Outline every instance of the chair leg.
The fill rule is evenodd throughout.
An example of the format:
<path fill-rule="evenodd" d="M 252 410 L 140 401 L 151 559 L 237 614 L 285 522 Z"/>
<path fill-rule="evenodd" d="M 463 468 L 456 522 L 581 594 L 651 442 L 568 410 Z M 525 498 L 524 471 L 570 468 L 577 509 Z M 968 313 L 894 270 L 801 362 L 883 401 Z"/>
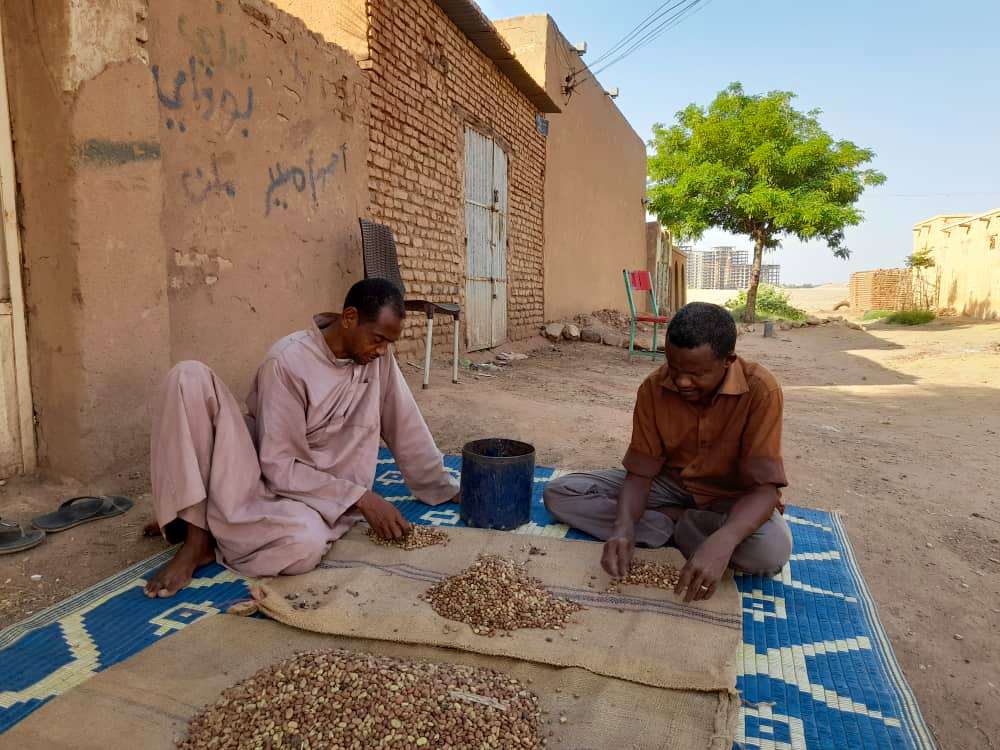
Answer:
<path fill-rule="evenodd" d="M 629 362 L 633 362 L 634 350 L 635 319 L 634 321 L 634 317 L 630 323 L 629 346 Z"/>
<path fill-rule="evenodd" d="M 424 378 L 422 388 L 426 390 L 429 386 L 429 376 L 430 372 L 432 348 L 433 334 L 433 326 L 434 322 L 433 317 L 427 317 L 427 335 L 425 357 Z"/>
<path fill-rule="evenodd" d="M 453 357 L 453 383 L 458 385 L 459 381 L 458 377 L 459 367 L 459 319 L 456 315 L 454 319 L 454 334 Z"/>
<path fill-rule="evenodd" d="M 658 328 L 658 324 L 654 322 L 653 329 L 652 347 L 651 354 L 651 358 L 655 361 L 657 354 L 657 346 Z"/>

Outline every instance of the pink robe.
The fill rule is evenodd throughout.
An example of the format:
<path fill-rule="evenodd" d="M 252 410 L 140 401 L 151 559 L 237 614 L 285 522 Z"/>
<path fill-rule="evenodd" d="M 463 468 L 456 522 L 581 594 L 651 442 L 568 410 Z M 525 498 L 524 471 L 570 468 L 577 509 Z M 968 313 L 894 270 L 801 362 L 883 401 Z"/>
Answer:
<path fill-rule="evenodd" d="M 362 516 L 352 506 L 373 486 L 381 437 L 391 450 L 413 495 L 432 506 L 451 500 L 458 493 L 458 482 L 445 471 L 440 454 L 393 356 L 387 355 L 365 366 L 334 358 L 320 330 L 337 318 L 324 313 L 315 317 L 312 327 L 279 340 L 258 370 L 247 404 L 249 414 L 245 419 L 233 395 L 210 369 L 199 362 L 181 362 L 168 374 L 152 437 L 152 481 L 157 520 L 162 529 L 178 517 L 212 532 L 224 562 L 246 575 L 300 574 L 314 568 L 335 540 L 344 535 Z"/>

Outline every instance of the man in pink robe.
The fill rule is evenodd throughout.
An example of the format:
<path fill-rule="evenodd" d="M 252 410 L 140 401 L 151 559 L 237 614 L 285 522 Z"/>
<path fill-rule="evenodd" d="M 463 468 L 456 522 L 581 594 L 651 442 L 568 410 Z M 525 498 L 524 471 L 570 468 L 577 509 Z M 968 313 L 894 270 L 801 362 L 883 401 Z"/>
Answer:
<path fill-rule="evenodd" d="M 247 401 L 248 416 L 244 416 L 234 396 L 209 368 L 198 362 L 181 362 L 167 376 L 152 436 L 152 483 L 157 525 L 170 542 L 185 542 L 174 558 L 150 580 L 145 589 L 147 596 L 169 597 L 188 584 L 197 568 L 219 557 L 236 570 L 251 576 L 306 573 L 316 567 L 332 543 L 363 518 L 384 538 L 402 538 L 411 528 L 392 503 L 373 492 L 380 438 L 389 446 L 412 493 L 430 506 L 457 499 L 458 483 L 444 470 L 443 461 L 389 347 L 400 337 L 405 313 L 400 291 L 387 280 L 369 279 L 356 283 L 347 295 L 342 314 L 318 314 L 309 329 L 286 336 L 274 346 L 259 369 Z"/>

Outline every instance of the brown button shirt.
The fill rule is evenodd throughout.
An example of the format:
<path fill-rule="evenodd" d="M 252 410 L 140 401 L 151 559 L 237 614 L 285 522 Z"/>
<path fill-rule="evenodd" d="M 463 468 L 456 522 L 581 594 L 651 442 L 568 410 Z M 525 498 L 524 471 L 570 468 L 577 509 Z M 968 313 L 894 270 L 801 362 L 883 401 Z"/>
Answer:
<path fill-rule="evenodd" d="M 724 508 L 753 488 L 762 484 L 787 485 L 781 451 L 783 394 L 774 376 L 761 365 L 738 358 L 730 366 L 713 400 L 707 405 L 689 403 L 681 397 L 665 365 L 650 375 L 639 388 L 635 409 L 632 439 L 623 463 L 629 473 L 647 477 L 665 474 L 689 490 L 699 508 L 717 503 Z"/>

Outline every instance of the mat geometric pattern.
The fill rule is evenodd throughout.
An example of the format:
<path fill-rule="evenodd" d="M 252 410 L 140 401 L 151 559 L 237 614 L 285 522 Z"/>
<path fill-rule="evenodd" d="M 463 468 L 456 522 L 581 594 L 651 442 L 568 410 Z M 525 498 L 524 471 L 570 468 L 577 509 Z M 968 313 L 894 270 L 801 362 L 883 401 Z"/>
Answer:
<path fill-rule="evenodd" d="M 786 514 L 794 535 L 794 555 L 780 575 L 772 579 L 738 575 L 737 584 L 743 599 L 743 667 L 737 683 L 745 703 L 736 748 L 764 750 L 839 750 L 850 748 L 905 750 L 931 750 L 935 747 L 913 695 L 897 663 L 838 516 L 789 505 Z M 217 565 L 205 567 L 190 587 L 173 600 L 150 600 L 141 593 L 147 576 L 171 557 L 169 549 L 0 633 L 0 734 L 56 696 L 191 623 L 225 610 L 229 605 L 249 596 L 241 578 Z M 405 517 L 416 523 L 444 526 L 462 525 L 456 505 L 429 507 L 413 500 L 389 453 L 382 452 L 375 490 L 395 502 Z M 513 533 L 584 539 L 590 538 L 554 522 L 540 501 L 544 484 L 556 474 L 552 469 L 537 468 L 531 522 Z M 458 476 L 461 458 L 450 456 L 444 459 L 449 470 Z"/>

